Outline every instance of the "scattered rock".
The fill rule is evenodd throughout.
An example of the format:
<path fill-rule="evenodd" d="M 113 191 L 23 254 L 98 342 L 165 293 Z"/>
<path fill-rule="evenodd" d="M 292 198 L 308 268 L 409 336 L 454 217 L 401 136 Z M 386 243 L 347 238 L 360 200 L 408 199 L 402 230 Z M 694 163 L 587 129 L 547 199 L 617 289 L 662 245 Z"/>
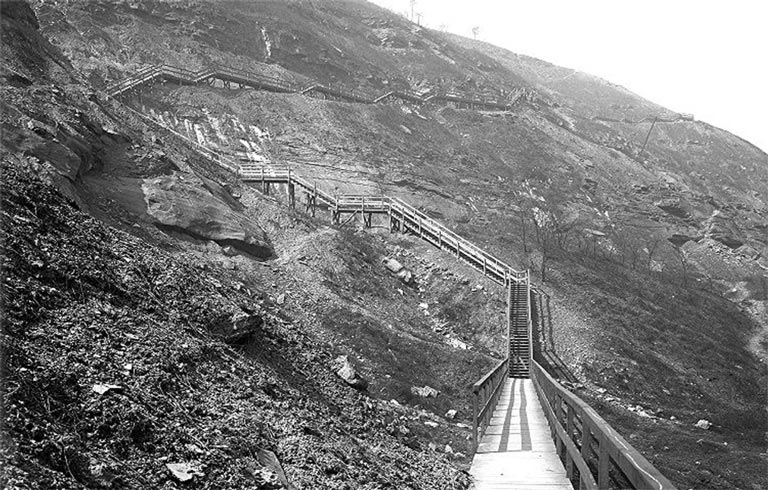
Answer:
<path fill-rule="evenodd" d="M 230 315 L 222 315 L 218 320 L 211 323 L 208 330 L 214 335 L 221 337 L 224 341 L 230 344 L 240 344 L 250 339 L 254 334 L 260 330 L 263 320 L 260 315 L 248 313 L 242 310 L 238 310 Z"/>
<path fill-rule="evenodd" d="M 257 457 L 260 463 L 268 470 L 275 475 L 280 484 L 284 487 L 289 489 L 289 490 L 294 488 L 289 482 L 285 474 L 284 470 L 275 453 L 261 448 L 258 452 Z"/>
<path fill-rule="evenodd" d="M 92 390 L 100 395 L 103 395 L 110 391 L 120 391 L 124 388 L 118 385 L 108 384 L 95 384 L 92 386 Z"/>
<path fill-rule="evenodd" d="M 446 444 L 444 450 L 446 454 L 453 454 L 453 449 L 450 445 Z"/>
<path fill-rule="evenodd" d="M 463 350 L 467 350 L 468 349 L 468 345 L 464 342 L 454 338 L 449 338 L 448 341 L 449 345 L 450 345 L 455 348 Z"/>
<path fill-rule="evenodd" d="M 279 305 L 283 305 L 285 302 L 286 296 L 283 292 L 283 294 L 281 294 L 277 297 L 276 302 Z"/>
<path fill-rule="evenodd" d="M 425 425 L 430 427 L 435 428 L 439 426 L 439 424 L 433 421 L 428 420 L 423 422 L 424 424 Z"/>
<path fill-rule="evenodd" d="M 202 477 L 205 474 L 197 468 L 187 463 L 169 463 L 165 465 L 170 471 L 174 478 L 180 482 L 184 482 L 192 480 L 196 476 Z"/>
<path fill-rule="evenodd" d="M 339 356 L 334 362 L 337 369 L 336 374 L 349 385 L 358 390 L 366 390 L 368 386 L 368 381 L 358 374 L 349 361 L 347 356 Z"/>
<path fill-rule="evenodd" d="M 457 412 L 455 409 L 450 409 L 452 410 L 448 410 L 445 414 L 445 418 L 452 420 L 456 418 Z"/>
<path fill-rule="evenodd" d="M 598 238 L 605 237 L 606 235 L 605 233 L 598 230 L 590 229 L 584 229 L 584 234 L 587 236 L 597 237 Z"/>
<path fill-rule="evenodd" d="M 411 392 L 412 394 L 426 398 L 432 397 L 436 397 L 439 395 L 439 391 L 431 387 L 425 385 L 424 387 L 411 387 Z"/>
<path fill-rule="evenodd" d="M 696 427 L 704 430 L 708 430 L 712 425 L 708 420 L 704 419 L 700 419 L 695 425 Z"/>
<path fill-rule="evenodd" d="M 131 363 L 126 363 L 123 367 L 123 375 L 128 376 L 132 373 L 133 369 L 133 364 Z"/>
<path fill-rule="evenodd" d="M 405 284 L 410 284 L 413 280 L 413 273 L 408 269 L 403 266 L 400 262 L 393 258 L 385 257 L 381 259 L 388 270 Z"/>

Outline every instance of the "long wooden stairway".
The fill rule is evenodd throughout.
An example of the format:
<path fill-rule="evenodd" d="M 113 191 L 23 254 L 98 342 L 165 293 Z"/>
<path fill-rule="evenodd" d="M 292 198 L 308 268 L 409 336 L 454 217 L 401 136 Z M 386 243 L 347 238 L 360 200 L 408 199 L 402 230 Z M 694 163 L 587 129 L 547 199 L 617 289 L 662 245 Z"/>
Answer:
<path fill-rule="evenodd" d="M 586 404 L 559 384 L 532 357 L 531 295 L 541 292 L 532 287 L 528 271 L 516 271 L 503 262 L 401 200 L 384 196 L 332 196 L 288 169 L 269 166 L 242 165 L 192 141 L 155 120 L 125 106 L 138 116 L 167 131 L 168 135 L 184 140 L 202 156 L 240 176 L 243 181 L 259 184 L 267 194 L 271 184 L 286 184 L 291 204 L 295 204 L 295 192 L 297 187 L 306 194 L 306 209 L 314 214 L 318 207 L 329 209 L 336 223 L 342 213 L 369 215 L 382 213 L 388 217 L 391 231 L 407 231 L 448 252 L 506 288 L 508 295 L 507 315 L 508 339 L 507 357 L 473 386 L 474 401 L 473 436 L 475 455 L 470 473 L 475 476 L 476 489 L 563 489 L 572 483 L 579 489 L 633 488 L 638 489 L 674 490 L 674 486 Z"/>
<path fill-rule="evenodd" d="M 281 93 L 294 93 L 304 95 L 314 95 L 353 103 L 368 104 L 390 103 L 395 102 L 420 105 L 429 104 L 449 104 L 459 108 L 493 111 L 510 111 L 516 102 L 532 89 L 521 88 L 497 97 L 489 97 L 483 94 L 468 94 L 451 91 L 442 91 L 422 95 L 409 91 L 390 91 L 380 95 L 374 94 L 365 94 L 350 88 L 323 84 L 316 81 L 307 79 L 304 84 L 291 82 L 248 70 L 214 64 L 198 71 L 194 71 L 164 64 L 146 67 L 105 87 L 110 96 L 117 97 L 139 87 L 158 81 L 174 82 L 183 85 L 197 85 L 203 83 L 213 84 L 214 80 L 219 80 L 226 87 L 249 87 L 255 89 Z"/>

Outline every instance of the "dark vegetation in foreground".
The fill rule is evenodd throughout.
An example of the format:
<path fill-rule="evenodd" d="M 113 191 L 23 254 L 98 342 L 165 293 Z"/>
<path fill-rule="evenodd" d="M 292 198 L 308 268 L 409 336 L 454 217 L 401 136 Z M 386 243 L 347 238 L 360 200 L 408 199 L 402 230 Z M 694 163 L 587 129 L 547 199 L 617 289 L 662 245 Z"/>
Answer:
<path fill-rule="evenodd" d="M 281 486 L 273 468 L 263 464 L 262 449 L 275 452 L 285 467 L 289 481 L 301 488 L 382 488 L 397 482 L 397 488 L 465 488 L 468 475 L 454 468 L 447 459 L 425 450 L 405 426 L 409 414 L 401 407 L 363 395 L 343 384 L 329 368 L 333 357 L 263 299 L 261 292 L 217 280 L 216 273 L 176 260 L 172 254 L 110 227 L 80 212 L 57 191 L 34 176 L 34 162 L 5 155 L 2 167 L 4 270 L 3 301 L 5 306 L 2 363 L 4 436 L 2 441 L 3 481 L 6 488 L 180 488 L 166 464 L 188 464 L 198 488 L 271 488 Z M 233 315 L 248 319 L 248 336 L 232 338 L 230 325 Z"/>

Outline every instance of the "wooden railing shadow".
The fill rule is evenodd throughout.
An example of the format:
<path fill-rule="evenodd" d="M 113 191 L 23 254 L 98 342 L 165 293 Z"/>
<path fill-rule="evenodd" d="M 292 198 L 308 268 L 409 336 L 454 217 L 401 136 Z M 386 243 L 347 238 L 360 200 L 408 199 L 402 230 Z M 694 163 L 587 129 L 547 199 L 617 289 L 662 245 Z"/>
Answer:
<path fill-rule="evenodd" d="M 551 299 L 548 294 L 538 291 L 532 295 L 531 302 L 534 306 L 532 309 L 532 314 L 534 329 L 533 347 L 534 359 L 545 368 L 547 372 L 554 374 L 556 378 L 565 380 L 571 383 L 577 383 L 578 379 L 559 356 L 556 347 L 553 334 L 553 324 L 551 310 Z"/>

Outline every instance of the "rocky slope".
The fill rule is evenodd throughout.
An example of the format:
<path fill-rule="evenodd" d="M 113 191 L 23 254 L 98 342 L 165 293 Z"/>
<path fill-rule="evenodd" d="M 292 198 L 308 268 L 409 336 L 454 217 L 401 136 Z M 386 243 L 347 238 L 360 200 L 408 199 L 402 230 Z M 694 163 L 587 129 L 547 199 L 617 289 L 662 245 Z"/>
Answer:
<path fill-rule="evenodd" d="M 459 469 L 467 464 L 467 385 L 492 364 L 486 356 L 453 345 L 422 311 L 418 290 L 393 277 L 380 261 L 394 250 L 305 218 L 247 188 L 239 189 L 227 174 L 83 84 L 66 59 L 37 34 L 35 16 L 25 3 L 3 2 L 3 61 L 2 231 L 3 253 L 2 416 L 2 480 L 4 488 L 173 488 L 183 485 L 208 488 L 381 488 L 395 482 L 409 488 L 466 488 L 467 475 Z M 428 384 L 440 391 L 437 398 L 422 398 L 411 390 Z"/>
<path fill-rule="evenodd" d="M 746 488 L 764 483 L 766 346 L 767 156 L 743 140 L 705 123 L 682 118 L 609 83 L 487 45 L 424 30 L 363 1 L 146 2 L 34 2 L 43 32 L 96 88 L 148 63 L 169 63 L 196 69 L 214 61 L 300 82 L 312 79 L 374 93 L 394 88 L 463 90 L 498 97 L 524 87 L 528 94 L 510 113 L 485 113 L 445 107 L 369 106 L 248 90 L 158 85 L 123 100 L 199 141 L 240 159 L 290 164 L 331 191 L 383 192 L 405 198 L 511 263 L 534 269 L 550 298 L 540 333 L 542 354 L 664 473 L 683 487 Z M 132 127 L 110 130 L 106 137 L 128 132 L 133 140 L 99 145 L 89 133 L 82 138 L 96 156 L 93 166 L 69 175 L 60 186 L 94 216 L 172 251 L 182 260 L 199 260 L 234 270 L 267 288 L 269 296 L 313 337 L 355 356 L 370 379 L 369 393 L 427 407 L 435 412 L 466 406 L 466 387 L 490 362 L 470 352 L 499 349 L 501 295 L 468 271 L 449 275 L 450 259 L 410 239 L 337 232 L 283 211 L 278 202 L 262 199 L 195 155 L 93 90 L 79 88 Z M 240 213 L 251 234 L 275 253 L 263 266 L 213 235 L 202 236 L 192 222 L 174 229 L 162 220 L 169 208 L 146 203 L 146 186 L 185 188 L 180 175 L 223 216 Z M 53 131 L 74 135 L 82 124 L 52 124 L 37 109 L 23 118 L 8 115 L 8 127 L 27 127 L 16 141 L 61 140 Z M 404 287 L 384 271 L 377 257 L 394 254 L 417 274 L 418 286 Z M 28 71 L 49 62 L 45 56 L 33 63 L 4 54 L 9 84 L 36 78 Z M 76 160 L 19 146 L 9 137 L 5 147 L 57 164 Z M 443 393 L 436 399 L 414 399 L 409 387 L 431 383 Z M 67 61 L 56 55 L 68 78 L 49 83 L 82 87 Z M 16 107 L 31 96 L 19 85 L 2 99 Z M 709 433 L 693 427 L 701 417 L 716 423 Z M 640 151 L 654 115 L 659 116 L 644 151 Z M 435 353 L 428 364 L 416 361 L 426 348 Z M 59 108 L 61 99 L 40 107 Z M 105 109 L 90 108 L 89 118 Z"/>

